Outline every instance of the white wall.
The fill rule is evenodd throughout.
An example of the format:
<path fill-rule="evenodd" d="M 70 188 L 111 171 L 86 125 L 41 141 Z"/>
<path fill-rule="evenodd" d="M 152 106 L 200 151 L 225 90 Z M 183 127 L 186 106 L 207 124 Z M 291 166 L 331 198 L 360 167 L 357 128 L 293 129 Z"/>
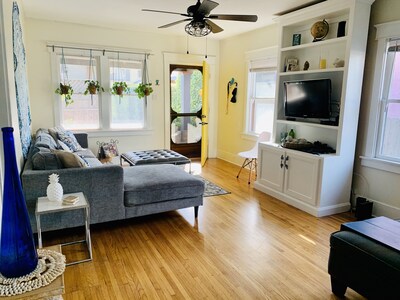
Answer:
<path fill-rule="evenodd" d="M 149 60 L 149 73 L 151 81 L 160 80 L 160 86 L 154 86 L 155 91 L 150 102 L 152 129 L 151 133 L 126 136 L 89 136 L 89 146 L 93 152 L 97 150 L 96 140 L 106 141 L 112 138 L 117 138 L 119 142 L 118 146 L 120 151 L 164 148 L 165 120 L 164 107 L 169 104 L 169 96 L 164 93 L 164 75 L 163 53 L 168 52 L 185 54 L 187 49 L 187 36 L 171 36 L 160 34 L 153 34 L 122 30 L 109 29 L 75 24 L 45 21 L 26 18 L 27 35 L 27 47 L 28 75 L 30 87 L 33 133 L 40 127 L 46 128 L 54 126 L 53 100 L 55 102 L 54 91 L 56 87 L 52 86 L 51 78 L 50 55 L 46 46 L 47 42 L 68 43 L 97 47 L 113 48 L 146 49 L 151 51 L 152 55 Z M 189 53 L 205 54 L 205 39 L 190 37 L 189 42 Z M 209 56 L 218 56 L 219 48 L 219 42 L 208 39 L 207 51 Z"/>
<path fill-rule="evenodd" d="M 373 214 L 378 215 L 383 215 L 395 218 L 400 218 L 400 175 L 393 173 L 362 166 L 359 156 L 365 154 L 364 150 L 366 145 L 367 135 L 367 126 L 369 121 L 370 103 L 372 89 L 374 81 L 373 77 L 376 58 L 377 42 L 375 39 L 376 33 L 374 26 L 377 24 L 400 20 L 400 1 L 396 0 L 377 0 L 372 4 L 366 61 L 363 85 L 363 91 L 360 110 L 360 115 L 355 165 L 353 180 L 353 190 L 355 194 L 363 195 L 374 202 L 374 207 Z"/>

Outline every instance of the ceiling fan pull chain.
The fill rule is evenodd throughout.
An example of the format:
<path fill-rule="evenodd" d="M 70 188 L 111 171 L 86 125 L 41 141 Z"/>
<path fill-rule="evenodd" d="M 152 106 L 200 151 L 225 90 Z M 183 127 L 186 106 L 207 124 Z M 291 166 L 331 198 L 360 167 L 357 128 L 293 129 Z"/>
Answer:
<path fill-rule="evenodd" d="M 208 45 L 208 40 L 206 36 L 205 40 L 206 38 L 206 44 L 205 55 L 206 60 L 207 59 Z"/>

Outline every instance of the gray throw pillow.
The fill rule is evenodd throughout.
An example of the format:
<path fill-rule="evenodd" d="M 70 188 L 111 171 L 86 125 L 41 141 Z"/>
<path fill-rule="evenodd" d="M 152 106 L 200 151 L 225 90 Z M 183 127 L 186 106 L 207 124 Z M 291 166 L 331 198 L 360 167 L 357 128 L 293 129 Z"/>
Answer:
<path fill-rule="evenodd" d="M 58 157 L 53 153 L 49 151 L 40 151 L 35 153 L 32 157 L 32 168 L 35 170 L 54 170 L 62 168 L 62 164 Z"/>

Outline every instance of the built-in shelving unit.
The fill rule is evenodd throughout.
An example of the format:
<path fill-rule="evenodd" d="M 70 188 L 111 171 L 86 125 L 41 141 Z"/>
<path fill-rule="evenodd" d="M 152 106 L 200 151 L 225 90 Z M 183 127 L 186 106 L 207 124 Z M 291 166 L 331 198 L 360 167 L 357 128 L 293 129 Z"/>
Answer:
<path fill-rule="evenodd" d="M 278 69 L 273 141 L 269 144 L 259 144 L 259 175 L 255 184 L 256 188 L 317 216 L 321 216 L 346 211 L 350 206 L 350 193 L 358 120 L 370 8 L 374 0 L 329 0 L 282 16 L 277 19 L 280 35 L 278 49 Z M 318 119 L 286 118 L 284 107 L 284 81 L 318 79 L 329 78 L 332 86 L 331 103 L 331 117 L 322 121 Z M 280 147 L 281 133 L 287 132 L 293 128 L 298 138 L 304 138 L 311 142 L 319 141 L 335 149 L 337 153 L 326 155 L 317 155 Z M 314 42 L 309 29 L 315 22 L 325 20 L 329 23 L 329 32 L 323 41 Z M 299 67 L 296 71 L 288 70 L 287 60 L 291 58 L 297 58 Z M 337 36 L 339 22 L 346 22 L 344 36 Z M 293 35 L 301 35 L 300 45 L 293 45 Z M 342 60 L 345 65 L 336 67 L 334 63 L 337 59 Z M 326 68 L 320 68 L 320 59 L 326 60 Z M 303 66 L 307 60 L 309 66 L 306 71 Z"/>

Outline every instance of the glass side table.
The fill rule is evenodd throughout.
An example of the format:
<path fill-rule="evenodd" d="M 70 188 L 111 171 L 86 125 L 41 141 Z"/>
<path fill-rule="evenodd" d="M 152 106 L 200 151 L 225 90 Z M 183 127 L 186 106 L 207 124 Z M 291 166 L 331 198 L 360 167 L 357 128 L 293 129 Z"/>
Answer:
<path fill-rule="evenodd" d="M 42 239 L 41 226 L 40 219 L 41 215 L 58 212 L 73 210 L 83 209 L 85 218 L 85 233 L 86 237 L 84 240 L 74 241 L 66 243 L 60 244 L 63 246 L 80 243 L 86 243 L 88 250 L 89 254 L 89 258 L 77 261 L 71 262 L 66 264 L 67 266 L 92 260 L 92 250 L 90 232 L 90 208 L 87 200 L 85 196 L 82 192 L 77 193 L 65 194 L 64 193 L 63 198 L 70 196 L 78 196 L 79 198 L 78 202 L 72 205 L 63 205 L 62 202 L 51 201 L 46 197 L 39 197 L 37 201 L 36 210 L 35 212 L 37 224 L 38 240 L 38 247 L 42 249 Z"/>

